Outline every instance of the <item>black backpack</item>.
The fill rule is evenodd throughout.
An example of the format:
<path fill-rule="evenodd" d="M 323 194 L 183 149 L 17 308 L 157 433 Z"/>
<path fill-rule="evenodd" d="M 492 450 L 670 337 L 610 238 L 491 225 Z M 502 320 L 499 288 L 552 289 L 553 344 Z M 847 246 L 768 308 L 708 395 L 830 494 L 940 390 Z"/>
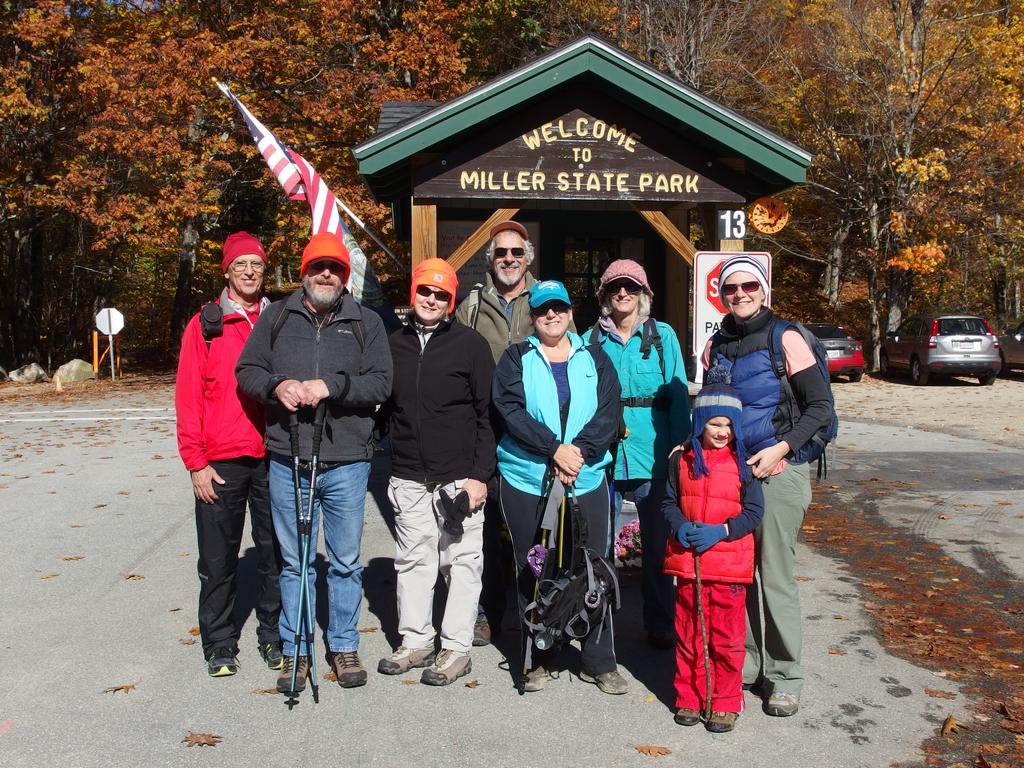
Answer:
<path fill-rule="evenodd" d="M 780 380 L 784 395 L 789 401 L 790 422 L 792 427 L 800 415 L 799 405 L 790 385 L 786 372 L 786 364 L 782 342 L 782 336 L 785 331 L 791 329 L 798 332 L 813 352 L 818 370 L 824 381 L 828 392 L 831 417 L 828 422 L 819 428 L 809 441 L 793 454 L 792 462 L 797 464 L 818 461 L 817 478 L 820 480 L 827 476 L 827 460 L 825 450 L 829 443 L 833 443 L 833 457 L 834 455 L 834 442 L 838 434 L 839 422 L 831 386 L 827 354 L 819 339 L 815 335 L 799 322 L 775 320 L 768 336 L 768 350 L 774 372 Z"/>
<path fill-rule="evenodd" d="M 556 558 L 550 556 L 544 561 L 545 572 L 539 582 L 536 601 L 527 606 L 524 613 L 526 626 L 533 633 L 534 643 L 538 649 L 543 650 L 573 639 L 582 640 L 596 627 L 599 633 L 607 613 L 619 610 L 621 604 L 618 580 L 613 566 L 603 557 L 585 547 L 580 547 L 575 551 L 574 568 L 558 571 L 552 567 Z"/>

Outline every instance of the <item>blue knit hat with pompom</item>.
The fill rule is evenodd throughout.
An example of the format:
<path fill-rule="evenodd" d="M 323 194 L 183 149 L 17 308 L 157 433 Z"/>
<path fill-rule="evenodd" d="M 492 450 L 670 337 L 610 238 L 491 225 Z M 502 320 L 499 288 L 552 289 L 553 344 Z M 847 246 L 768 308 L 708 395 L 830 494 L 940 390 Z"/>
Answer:
<path fill-rule="evenodd" d="M 747 466 L 742 427 L 742 403 L 738 394 L 731 386 L 731 365 L 720 364 L 713 367 L 706 373 L 704 385 L 691 404 L 692 424 L 692 439 L 691 443 L 694 455 L 694 472 L 697 476 L 711 474 L 704 461 L 702 449 L 702 435 L 706 422 L 713 418 L 723 416 L 729 418 L 732 428 L 737 459 L 742 477 L 748 477 L 750 470 Z"/>

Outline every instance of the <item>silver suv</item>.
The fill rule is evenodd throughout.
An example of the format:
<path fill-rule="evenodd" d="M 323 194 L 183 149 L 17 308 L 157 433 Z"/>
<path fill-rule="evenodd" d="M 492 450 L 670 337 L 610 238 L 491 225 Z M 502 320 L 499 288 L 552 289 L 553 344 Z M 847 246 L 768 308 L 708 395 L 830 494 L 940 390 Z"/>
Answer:
<path fill-rule="evenodd" d="M 979 317 L 959 315 L 912 316 L 902 323 L 896 331 L 887 332 L 880 353 L 880 373 L 886 377 L 897 369 L 908 369 L 914 385 L 926 385 L 931 375 L 976 376 L 982 385 L 992 385 L 1001 367 L 999 342 L 986 321 Z"/>

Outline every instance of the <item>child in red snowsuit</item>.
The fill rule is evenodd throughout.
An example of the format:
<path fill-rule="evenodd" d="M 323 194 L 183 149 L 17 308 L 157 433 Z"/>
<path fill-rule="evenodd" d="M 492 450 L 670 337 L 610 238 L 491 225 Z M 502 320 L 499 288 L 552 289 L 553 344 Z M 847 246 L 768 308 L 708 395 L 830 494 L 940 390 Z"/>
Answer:
<path fill-rule="evenodd" d="M 664 570 L 677 577 L 676 631 L 676 724 L 696 726 L 707 703 L 707 683 L 704 657 L 706 648 L 710 663 L 712 681 L 710 717 L 705 721 L 706 730 L 718 733 L 730 731 L 743 707 L 742 670 L 744 660 L 746 585 L 752 582 L 754 557 L 753 531 L 762 520 L 764 504 L 760 481 L 753 478 L 746 464 L 740 418 L 742 406 L 738 394 L 727 384 L 729 372 L 713 369 L 692 405 L 693 435 L 672 458 L 662 510 L 672 532 L 667 544 Z M 707 640 L 703 639 L 698 606 L 702 607 Z"/>

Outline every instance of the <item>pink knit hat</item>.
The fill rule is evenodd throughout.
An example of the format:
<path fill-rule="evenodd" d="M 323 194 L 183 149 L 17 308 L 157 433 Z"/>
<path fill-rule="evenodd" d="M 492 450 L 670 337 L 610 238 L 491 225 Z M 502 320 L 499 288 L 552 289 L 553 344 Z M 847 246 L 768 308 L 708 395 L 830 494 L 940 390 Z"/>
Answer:
<path fill-rule="evenodd" d="M 628 279 L 641 287 L 648 296 L 653 297 L 653 292 L 649 285 L 645 269 L 638 263 L 629 259 L 618 259 L 609 264 L 600 279 L 597 292 L 599 298 L 608 284 L 620 278 Z"/>

